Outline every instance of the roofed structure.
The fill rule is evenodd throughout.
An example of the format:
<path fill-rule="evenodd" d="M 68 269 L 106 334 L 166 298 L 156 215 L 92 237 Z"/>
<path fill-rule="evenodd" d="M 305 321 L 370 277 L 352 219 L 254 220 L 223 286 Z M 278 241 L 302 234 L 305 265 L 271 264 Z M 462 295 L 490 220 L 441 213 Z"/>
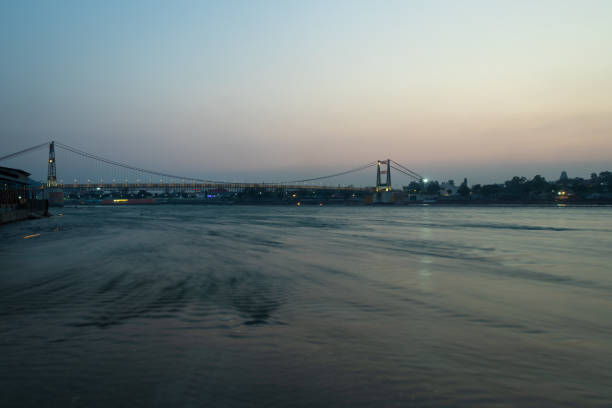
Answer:
<path fill-rule="evenodd" d="M 0 186 L 4 187 L 5 184 L 12 188 L 18 187 L 22 187 L 30 184 L 29 173 L 24 170 L 0 166 Z"/>

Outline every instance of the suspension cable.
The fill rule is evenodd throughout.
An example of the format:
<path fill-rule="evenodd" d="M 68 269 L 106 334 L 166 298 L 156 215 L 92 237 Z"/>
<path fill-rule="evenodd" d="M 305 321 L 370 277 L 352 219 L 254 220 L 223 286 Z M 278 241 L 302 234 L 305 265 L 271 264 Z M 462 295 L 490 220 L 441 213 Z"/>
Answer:
<path fill-rule="evenodd" d="M 40 144 L 20 151 L 1 157 L 0 156 L 0 161 L 2 161 L 18 156 L 46 147 L 49 145 L 49 142 L 45 142 Z"/>
<path fill-rule="evenodd" d="M 224 184 L 225 182 L 201 179 L 192 177 L 186 177 L 169 174 L 132 166 L 128 164 L 119 162 L 89 153 L 72 147 L 59 142 L 55 142 L 55 145 L 63 149 L 87 158 L 95 160 L 126 169 L 159 176 L 177 179 L 182 179 L 204 183 L 209 183 Z"/>
<path fill-rule="evenodd" d="M 424 179 L 424 177 L 412 170 L 400 164 L 393 160 L 391 160 L 392 162 L 411 174 L 410 174 L 412 177 L 420 179 Z M 397 168 L 396 170 L 398 170 Z"/>
<path fill-rule="evenodd" d="M 72 147 L 59 142 L 55 142 L 56 146 L 87 158 L 97 160 L 109 164 L 121 167 L 127 169 L 155 175 L 165 177 L 208 183 L 227 184 L 227 182 L 207 180 L 190 177 L 185 177 L 144 169 L 101 157 Z M 272 184 L 287 184 L 304 182 L 320 180 L 344 175 L 363 170 L 369 167 L 376 165 L 377 162 L 373 162 L 345 171 L 328 175 L 305 179 L 287 181 L 276 183 L 269 183 Z"/>
<path fill-rule="evenodd" d="M 393 169 L 410 177 L 420 181 L 421 179 L 422 181 L 422 177 L 418 177 L 413 174 L 407 172 L 400 168 L 393 166 L 390 167 L 393 168 Z"/>
<path fill-rule="evenodd" d="M 365 165 L 345 171 L 329 175 L 312 178 L 299 180 L 296 180 L 281 182 L 278 184 L 287 184 L 304 182 L 320 180 L 330 178 L 336 177 L 348 174 L 366 169 L 377 164 L 377 162 L 372 162 Z"/>

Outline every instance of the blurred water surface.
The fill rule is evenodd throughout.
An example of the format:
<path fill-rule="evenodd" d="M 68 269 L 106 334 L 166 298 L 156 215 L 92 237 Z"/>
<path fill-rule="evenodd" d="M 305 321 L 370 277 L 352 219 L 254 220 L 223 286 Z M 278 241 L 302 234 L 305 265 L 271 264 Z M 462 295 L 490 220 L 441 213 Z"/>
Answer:
<path fill-rule="evenodd" d="M 0 226 L 0 405 L 40 407 L 154 406 L 415 406 L 419 407 L 612 406 L 612 208 L 444 207 L 414 207 L 149 206 L 64 208 L 51 218 Z"/>

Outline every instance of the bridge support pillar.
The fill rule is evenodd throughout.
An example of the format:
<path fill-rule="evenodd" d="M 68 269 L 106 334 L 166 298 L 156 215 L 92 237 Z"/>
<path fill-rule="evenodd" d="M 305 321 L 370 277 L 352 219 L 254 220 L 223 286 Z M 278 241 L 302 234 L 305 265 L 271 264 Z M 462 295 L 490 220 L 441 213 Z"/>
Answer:
<path fill-rule="evenodd" d="M 51 141 L 49 145 L 49 149 L 48 170 L 47 187 L 57 187 L 56 167 L 55 152 L 54 145 L 54 141 Z"/>
<path fill-rule="evenodd" d="M 392 190 L 391 183 L 390 164 L 392 160 L 388 159 L 383 161 L 377 160 L 377 173 L 376 188 L 376 192 L 382 192 L 380 191 L 388 192 Z M 381 174 L 386 174 L 386 182 L 383 184 L 381 181 Z M 386 165 L 386 170 L 381 170 L 381 165 Z"/>

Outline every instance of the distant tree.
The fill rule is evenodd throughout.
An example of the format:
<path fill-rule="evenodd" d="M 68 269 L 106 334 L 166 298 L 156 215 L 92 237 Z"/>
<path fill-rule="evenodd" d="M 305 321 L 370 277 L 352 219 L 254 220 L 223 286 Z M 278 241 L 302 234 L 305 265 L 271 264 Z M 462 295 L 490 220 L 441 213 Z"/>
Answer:
<path fill-rule="evenodd" d="M 489 199 L 497 199 L 504 191 L 504 185 L 494 184 L 490 184 L 492 185 L 486 185 L 482 186 L 482 195 Z"/>
<path fill-rule="evenodd" d="M 570 189 L 576 196 L 583 197 L 587 195 L 589 191 L 588 183 L 583 179 L 578 177 L 575 177 L 577 178 L 570 179 L 568 184 Z"/>
<path fill-rule="evenodd" d="M 462 197 L 466 197 L 470 195 L 471 190 L 468 186 L 467 178 L 464 178 L 464 180 L 457 190 L 458 194 L 462 196 Z"/>
<path fill-rule="evenodd" d="M 588 187 L 589 193 L 596 193 L 600 192 L 600 184 L 598 175 L 595 173 L 591 173 L 590 177 L 588 181 Z"/>
<path fill-rule="evenodd" d="M 529 182 L 530 184 L 530 190 L 535 191 L 543 191 L 548 190 L 550 186 L 548 182 L 545 179 L 545 178 L 539 175 L 537 175 L 533 177 L 533 179 Z"/>
<path fill-rule="evenodd" d="M 547 182 L 545 178 L 539 175 L 535 175 L 532 180 L 526 182 L 523 190 L 527 195 L 528 199 L 545 199 L 552 198 L 552 194 L 553 185 Z"/>
<path fill-rule="evenodd" d="M 414 182 L 410 182 L 408 186 L 408 191 L 411 193 L 419 193 L 422 191 L 423 187 L 423 186 L 421 183 L 413 181 Z"/>
<path fill-rule="evenodd" d="M 527 198 L 528 194 L 528 186 L 526 185 L 527 181 L 526 177 L 521 177 L 515 176 L 511 180 L 504 182 L 505 189 L 504 194 L 505 198 L 510 199 L 516 199 Z"/>
<path fill-rule="evenodd" d="M 601 190 L 604 191 L 611 192 L 612 190 L 612 173 L 609 171 L 604 171 L 606 172 L 601 172 L 598 177 Z"/>
<path fill-rule="evenodd" d="M 439 195 L 440 191 L 440 186 L 438 182 L 439 181 L 431 181 L 425 184 L 425 191 L 427 194 L 434 195 Z"/>

